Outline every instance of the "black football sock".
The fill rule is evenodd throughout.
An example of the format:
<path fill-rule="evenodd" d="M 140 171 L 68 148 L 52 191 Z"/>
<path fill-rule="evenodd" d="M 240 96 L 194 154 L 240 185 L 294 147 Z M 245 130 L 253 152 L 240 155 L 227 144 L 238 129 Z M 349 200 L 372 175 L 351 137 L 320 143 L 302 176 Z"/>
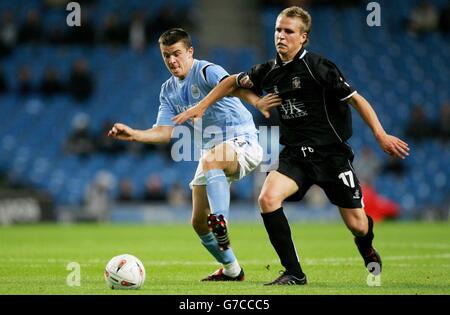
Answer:
<path fill-rule="evenodd" d="M 373 228 L 374 222 L 373 224 L 373 219 L 369 216 L 367 214 L 368 222 L 368 231 L 366 235 L 362 236 L 358 236 L 354 234 L 355 236 L 355 242 L 362 256 L 363 255 L 364 256 L 369 252 L 372 247 L 372 242 L 374 238 Z"/>
<path fill-rule="evenodd" d="M 282 207 L 273 212 L 261 214 L 264 222 L 264 224 L 270 240 L 280 259 L 281 263 L 286 270 L 286 273 L 297 277 L 302 278 L 304 275 L 299 262 L 294 244 L 292 240 L 290 227 Z"/>

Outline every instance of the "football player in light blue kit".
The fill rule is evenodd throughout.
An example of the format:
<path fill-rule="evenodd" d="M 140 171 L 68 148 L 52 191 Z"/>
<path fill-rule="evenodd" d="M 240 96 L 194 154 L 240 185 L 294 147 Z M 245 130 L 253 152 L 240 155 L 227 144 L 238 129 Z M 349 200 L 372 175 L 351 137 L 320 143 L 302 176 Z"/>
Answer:
<path fill-rule="evenodd" d="M 230 183 L 240 179 L 255 169 L 262 160 L 263 152 L 258 142 L 257 133 L 251 113 L 245 108 L 238 98 L 229 96 L 219 100 L 215 105 L 210 107 L 200 121 L 188 121 L 188 127 L 202 135 L 200 144 L 202 153 L 194 178 L 190 184 L 193 204 L 192 225 L 206 248 L 223 266 L 202 281 L 242 281 L 245 275 L 230 246 L 227 229 L 230 200 Z M 159 112 L 156 123 L 152 128 L 145 130 L 137 130 L 120 123 L 114 124 L 108 135 L 120 140 L 133 141 L 148 143 L 160 143 L 169 142 L 175 125 L 173 118 L 178 114 L 195 105 L 211 91 L 220 81 L 229 75 L 221 66 L 193 58 L 193 49 L 189 34 L 181 29 L 171 29 L 162 34 L 159 40 L 160 48 L 164 62 L 172 75 L 161 87 Z M 236 92 L 236 96 L 255 106 L 264 102 L 265 98 L 260 98 L 248 90 L 243 89 Z"/>

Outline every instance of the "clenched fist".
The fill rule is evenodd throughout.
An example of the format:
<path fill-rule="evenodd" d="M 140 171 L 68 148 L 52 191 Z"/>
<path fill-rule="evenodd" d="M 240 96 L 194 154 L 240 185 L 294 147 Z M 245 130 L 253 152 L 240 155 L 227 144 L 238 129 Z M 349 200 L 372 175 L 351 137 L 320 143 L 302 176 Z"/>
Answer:
<path fill-rule="evenodd" d="M 135 130 L 124 124 L 120 123 L 115 123 L 114 125 L 108 133 L 108 136 L 117 139 L 127 141 L 134 141 L 134 136 Z"/>

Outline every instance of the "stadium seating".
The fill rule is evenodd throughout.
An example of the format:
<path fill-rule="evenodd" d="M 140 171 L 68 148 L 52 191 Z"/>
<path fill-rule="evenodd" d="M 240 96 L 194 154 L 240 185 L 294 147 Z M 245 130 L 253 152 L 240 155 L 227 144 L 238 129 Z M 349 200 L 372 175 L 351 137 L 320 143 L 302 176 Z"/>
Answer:
<path fill-rule="evenodd" d="M 114 49 L 98 45 L 89 47 L 36 45 L 19 45 L 11 55 L 1 61 L 10 87 L 15 90 L 17 86 L 17 71 L 24 63 L 31 68 L 33 82 L 37 83 L 47 65 L 53 65 L 59 70 L 64 80 L 68 78 L 71 64 L 80 57 L 86 57 L 95 76 L 96 90 L 92 99 L 80 105 L 68 96 L 45 98 L 39 95 L 21 97 L 12 92 L 0 96 L 1 111 L 0 120 L 0 171 L 6 172 L 11 180 L 49 191 L 59 205 L 82 204 L 85 189 L 99 170 L 109 170 L 118 180 L 131 177 L 138 193 L 142 192 L 147 175 L 156 171 L 164 174 L 165 189 L 180 179 L 186 186 L 195 170 L 195 163 L 177 163 L 169 160 L 156 151 L 142 155 L 124 153 L 113 157 L 99 152 L 82 159 L 66 153 L 63 149 L 71 130 L 72 119 L 79 113 L 89 114 L 93 132 L 100 132 L 103 121 L 122 121 L 138 128 L 147 128 L 153 124 L 158 110 L 159 87 L 162 81 L 169 76 L 160 58 L 158 47 L 153 45 L 143 54 L 138 54 L 126 47 Z M 314 22 L 309 50 L 325 55 L 337 63 L 351 83 L 374 105 L 386 129 L 402 137 L 412 104 L 422 103 L 429 117 L 435 120 L 438 116 L 440 103 L 450 99 L 448 80 L 450 76 L 450 41 L 438 34 L 430 34 L 419 40 L 406 35 L 400 25 L 412 7 L 410 1 L 383 1 L 391 10 L 385 10 L 387 27 L 371 28 L 362 25 L 367 13 L 359 9 L 337 10 L 330 8 L 315 8 L 311 10 Z M 411 144 L 411 157 L 404 162 L 407 169 L 405 176 L 398 178 L 388 175 L 378 175 L 375 186 L 380 193 L 400 203 L 406 218 L 415 216 L 418 209 L 441 204 L 450 193 L 450 148 L 436 140 L 420 144 Z M 245 71 L 260 58 L 256 51 L 247 48 L 243 49 L 216 47 L 204 58 L 222 65 L 231 72 Z M 363 144 L 371 146 L 381 159 L 385 159 L 370 131 L 359 117 L 354 114 L 354 135 L 351 142 L 357 154 Z M 265 9 L 261 19 L 266 37 L 264 45 L 267 59 L 273 56 L 273 24 L 279 9 Z M 100 1 L 95 14 L 99 17 L 105 12 L 125 7 L 123 14 L 129 14 L 144 2 L 138 1 Z M 27 8 L 17 6 L 11 1 L 1 1 L 0 10 L 10 9 L 17 13 L 21 21 L 29 8 L 39 8 L 40 1 L 25 1 Z M 253 194 L 252 176 L 237 184 L 239 198 L 250 199 Z M 45 28 L 61 20 L 64 16 L 50 10 L 45 17 Z M 162 5 L 163 1 L 147 1 L 145 9 L 149 12 Z M 192 1 L 177 1 L 187 7 Z M 112 193 L 118 194 L 117 184 Z M 440 6 L 444 1 L 436 1 Z"/>

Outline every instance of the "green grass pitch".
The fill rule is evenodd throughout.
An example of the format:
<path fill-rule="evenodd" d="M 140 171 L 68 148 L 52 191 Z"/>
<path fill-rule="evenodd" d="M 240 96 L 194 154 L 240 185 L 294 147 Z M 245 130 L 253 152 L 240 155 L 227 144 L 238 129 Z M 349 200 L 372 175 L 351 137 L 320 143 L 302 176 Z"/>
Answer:
<path fill-rule="evenodd" d="M 342 223 L 294 223 L 291 227 L 304 270 L 310 283 L 305 286 L 264 287 L 263 283 L 274 279 L 282 268 L 269 242 L 262 222 L 236 223 L 229 226 L 233 248 L 246 273 L 246 281 L 236 283 L 206 283 L 198 281 L 216 269 L 217 265 L 202 246 L 189 224 L 181 225 L 31 225 L 0 227 L 0 294 L 98 294 L 215 295 L 244 294 L 248 295 L 364 294 L 450 294 L 450 225 L 446 223 L 387 223 L 375 225 L 375 246 L 381 253 L 383 260 L 383 271 L 380 286 L 368 286 L 367 281 L 368 274 L 354 245 L 351 235 Z M 118 291 L 107 288 L 103 278 L 104 267 L 110 258 L 121 253 L 134 254 L 142 260 L 147 272 L 146 282 L 139 291 Z M 69 262 L 77 262 L 80 266 L 80 286 L 67 286 L 66 279 L 71 271 L 66 269 Z"/>

